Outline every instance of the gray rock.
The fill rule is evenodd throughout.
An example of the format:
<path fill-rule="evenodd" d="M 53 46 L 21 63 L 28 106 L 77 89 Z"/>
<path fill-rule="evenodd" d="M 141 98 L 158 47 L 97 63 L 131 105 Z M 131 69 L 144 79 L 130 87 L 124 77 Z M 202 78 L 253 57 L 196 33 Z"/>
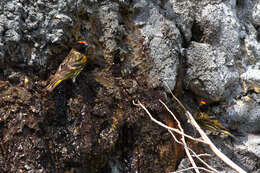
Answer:
<path fill-rule="evenodd" d="M 188 67 L 187 72 L 185 78 L 185 83 L 186 87 L 192 90 L 197 95 L 208 99 L 212 101 L 217 101 L 222 100 L 229 96 L 233 86 L 237 84 L 239 77 L 238 73 L 229 68 L 226 63 L 229 56 L 223 52 L 216 50 L 211 46 L 207 44 L 192 42 L 191 46 L 187 50 L 186 54 Z"/>
<path fill-rule="evenodd" d="M 185 67 L 184 83 L 187 90 L 183 90 L 186 100 L 190 99 L 194 110 L 199 106 L 193 100 L 203 97 L 217 104 L 209 107 L 228 128 L 238 133 L 237 141 L 231 146 L 230 140 L 214 139 L 214 141 L 229 157 L 233 159 L 249 172 L 259 172 L 259 138 L 257 134 L 260 130 L 260 94 L 256 86 L 260 87 L 260 46 L 259 42 L 260 4 L 259 0 L 233 0 L 229 1 L 215 0 L 196 1 L 192 0 L 166 0 L 162 1 L 154 0 L 120 0 L 116 1 L 102 0 L 58 0 L 54 1 L 38 0 L 34 1 L 18 0 L 0 0 L 0 77 L 6 76 L 14 71 L 6 66 L 22 67 L 23 73 L 27 73 L 27 67 L 33 68 L 39 81 L 44 80 L 39 77 L 42 72 L 46 77 L 65 56 L 71 45 L 76 39 L 86 39 L 90 41 L 94 53 L 92 61 L 96 63 L 95 54 L 104 58 L 105 63 L 96 65 L 101 67 L 94 70 L 88 69 L 91 74 L 84 74 L 86 85 L 93 82 L 96 76 L 105 76 L 106 80 L 99 80 L 104 90 L 94 91 L 100 94 L 106 90 L 110 98 L 120 105 L 125 106 L 125 102 L 121 104 L 120 93 L 131 94 L 131 99 L 139 98 L 143 94 L 139 87 L 147 85 L 155 91 L 165 80 L 173 90 L 177 82 L 178 70 Z M 145 65 L 135 61 L 135 57 L 147 60 L 142 62 L 154 65 L 149 68 L 144 68 L 149 75 L 150 80 L 133 79 L 139 75 L 132 75 L 135 67 Z M 229 168 L 224 167 L 220 159 L 213 158 L 211 163 L 222 172 L 232 172 Z M 107 164 L 114 172 L 120 171 L 124 164 L 119 162 L 116 154 L 116 162 Z M 113 132 L 113 142 L 106 146 L 112 151 L 121 127 Z M 116 80 L 110 76 L 112 67 L 125 75 L 119 76 Z M 80 153 L 77 145 L 73 146 L 67 145 L 73 148 L 68 148 L 64 154 L 74 151 Z M 93 112 L 90 107 L 84 118 L 89 118 L 87 122 L 91 122 Z M 138 118 L 127 112 L 122 121 Z M 88 133 L 90 130 L 86 127 L 89 139 L 103 130 Z M 96 94 L 94 99 L 103 104 L 104 98 Z M 133 80 L 134 87 L 129 86 L 124 80 L 128 78 Z M 31 170 L 43 170 L 42 165 L 38 168 L 30 167 L 24 169 Z M 86 140 L 85 147 L 97 145 Z M 69 158 L 59 157 L 59 159 L 69 160 L 77 155 L 72 154 Z M 179 165 L 180 169 L 188 166 L 184 161 Z M 153 141 L 153 135 L 146 143 L 155 148 L 149 141 Z M 118 88 L 121 83 L 130 88 Z M 115 56 L 119 55 L 119 62 L 115 63 Z M 180 66 L 185 58 L 187 66 Z M 62 151 L 62 147 L 51 146 Z M 23 165 L 34 165 L 26 161 Z M 113 108 L 105 112 L 106 116 Z M 93 121 L 95 129 L 98 123 Z M 0 165 L 5 163 L 0 158 Z M 129 165 L 135 162 L 126 161 Z M 129 156 L 133 156 L 129 148 Z M 136 151 L 137 160 L 139 159 L 139 155 Z M 112 107 L 117 107 L 117 105 L 108 105 Z M 149 138 L 151 132 L 147 130 Z M 77 102 L 72 105 L 79 106 Z M 60 161 L 61 165 L 66 162 Z M 132 55 L 137 52 L 141 54 Z M 75 143 L 80 142 L 73 139 Z M 31 81 L 32 76 L 28 75 Z M 106 65 L 110 67 L 106 70 Z M 139 91 L 138 95 L 134 94 Z"/>
<path fill-rule="evenodd" d="M 238 86 L 234 96 L 227 99 L 228 109 L 225 109 L 223 118 L 226 121 L 230 128 L 238 130 L 241 133 L 255 133 L 259 131 L 260 127 L 259 125 L 260 119 L 259 114 L 260 116 L 259 103 L 259 92 L 251 86 L 260 86 L 260 80 L 259 76 L 260 74 L 259 67 L 260 45 L 258 39 L 258 33 L 253 24 L 254 21 L 251 22 L 243 23 L 247 31 L 244 33 L 243 40 L 243 44 L 241 48 L 243 52 L 243 55 L 241 61 L 237 61 L 241 64 L 237 67 L 242 66 L 242 68 L 237 68 L 240 74 L 240 82 L 244 84 Z M 245 1 L 245 12 L 249 6 L 253 6 L 247 1 Z M 251 14 L 251 10 L 247 12 Z M 254 16 L 255 11 L 253 11 Z M 243 16 L 248 16 L 247 14 Z M 257 6 L 257 3 L 254 5 Z"/>
<path fill-rule="evenodd" d="M 47 45 L 64 43 L 66 44 L 76 39 L 66 33 L 73 27 L 75 23 L 77 11 L 88 7 L 82 2 L 77 2 L 83 4 L 81 5 L 77 4 L 76 1 L 63 1 L 53 2 L 39 0 L 35 2 L 11 0 L 13 1 L 1 1 L 0 16 L 0 43 L 6 43 L 0 47 L 0 62 L 4 63 L 5 62 L 13 63 L 14 66 L 30 66 L 43 72 L 46 70 L 47 60 L 50 55 L 48 52 L 52 52 Z M 32 46 L 35 45 L 41 45 L 37 48 Z"/>
<path fill-rule="evenodd" d="M 146 0 L 136 1 L 133 7 L 135 11 L 135 16 L 136 16 L 134 21 L 136 25 L 141 27 L 140 29 L 141 33 L 145 40 L 145 44 L 147 44 L 151 52 L 150 56 L 154 61 L 155 67 L 151 69 L 150 73 L 152 78 L 158 79 L 167 83 L 171 89 L 174 89 L 176 81 L 180 55 L 180 51 L 182 40 L 179 30 L 173 20 L 169 20 L 168 17 L 172 15 L 171 8 L 167 8 L 164 12 L 160 7 L 156 0 L 152 3 Z M 157 86 L 153 83 L 155 88 Z"/>
<path fill-rule="evenodd" d="M 258 1 L 254 6 L 252 13 L 252 17 L 254 24 L 259 25 L 260 25 L 260 2 Z"/>
<path fill-rule="evenodd" d="M 253 80 L 259 82 L 260 82 L 260 71 L 259 69 L 255 69 L 249 68 L 246 72 L 241 75 L 241 79 L 246 81 Z"/>
<path fill-rule="evenodd" d="M 234 56 L 235 57 L 229 57 L 234 59 L 234 58 L 241 55 L 240 44 L 240 38 L 241 26 L 240 22 L 237 17 L 232 2 L 231 4 L 227 3 L 218 3 L 220 4 L 215 4 L 213 5 L 209 4 L 204 7 L 201 11 L 201 16 L 197 17 L 203 29 L 203 36 L 207 42 L 214 46 L 221 48 L 227 53 Z"/>
<path fill-rule="evenodd" d="M 169 11 L 172 11 L 172 17 L 176 22 L 177 27 L 178 27 L 183 35 L 186 42 L 188 42 L 191 40 L 192 36 L 192 27 L 194 23 L 195 19 L 195 13 L 192 7 L 192 2 L 188 1 L 169 0 L 168 3 L 165 4 L 165 8 Z"/>
<path fill-rule="evenodd" d="M 248 23 L 250 24 L 245 24 L 245 25 L 247 29 L 247 33 L 244 37 L 244 52 L 245 56 L 242 60 L 243 64 L 245 64 L 246 70 L 248 67 L 246 66 L 250 66 L 250 68 L 254 68 L 258 69 L 259 65 L 260 49 L 260 44 L 258 40 L 259 34 L 259 33 L 253 25 L 252 23 Z"/>
<path fill-rule="evenodd" d="M 260 135 L 256 134 L 249 134 L 243 139 L 245 139 L 243 143 L 244 143 L 245 146 L 243 146 L 246 150 L 246 146 L 248 151 L 253 153 L 258 157 L 260 157 Z"/>
<path fill-rule="evenodd" d="M 260 127 L 260 107 L 256 101 L 251 99 L 252 100 L 247 100 L 243 99 L 242 101 L 237 101 L 231 105 L 233 106 L 231 107 L 230 107 L 226 110 L 227 112 L 225 118 L 228 123 L 230 128 L 233 129 L 235 129 L 241 133 L 245 133 L 243 134 L 250 133 L 256 133 L 259 131 Z"/>

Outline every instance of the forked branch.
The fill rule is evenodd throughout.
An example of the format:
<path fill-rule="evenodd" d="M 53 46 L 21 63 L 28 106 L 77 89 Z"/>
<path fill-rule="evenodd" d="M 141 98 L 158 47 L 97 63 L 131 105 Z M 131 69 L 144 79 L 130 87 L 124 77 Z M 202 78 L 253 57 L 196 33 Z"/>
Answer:
<path fill-rule="evenodd" d="M 193 168 L 197 173 L 199 169 L 191 158 L 191 156 L 189 152 L 187 152 L 187 146 L 184 137 L 186 137 L 195 141 L 201 142 L 207 144 L 210 148 L 220 159 L 237 172 L 240 173 L 246 173 L 246 172 L 231 160 L 216 147 L 206 134 L 200 127 L 195 120 L 191 114 L 178 99 L 177 97 L 176 97 L 172 94 L 173 97 L 182 108 L 185 112 L 185 114 L 192 125 L 194 127 L 195 127 L 201 136 L 203 140 L 197 139 L 199 138 L 194 138 L 186 134 L 185 134 L 180 125 L 179 124 L 179 128 L 180 130 L 173 128 L 170 127 L 166 125 L 152 117 L 152 116 L 150 113 L 143 104 L 138 101 L 138 103 L 133 102 L 133 104 L 140 107 L 145 110 L 148 115 L 149 115 L 150 119 L 159 125 L 165 128 L 170 131 L 172 131 L 181 135 L 182 135 L 182 144 L 183 144 L 187 155 L 193 166 Z M 167 106 L 161 101 L 161 103 L 165 105 L 166 106 L 168 111 L 169 111 Z M 174 119 L 176 120 L 176 118 L 174 115 Z M 212 170 L 216 171 L 215 169 Z M 209 169 L 208 172 L 210 172 Z"/>

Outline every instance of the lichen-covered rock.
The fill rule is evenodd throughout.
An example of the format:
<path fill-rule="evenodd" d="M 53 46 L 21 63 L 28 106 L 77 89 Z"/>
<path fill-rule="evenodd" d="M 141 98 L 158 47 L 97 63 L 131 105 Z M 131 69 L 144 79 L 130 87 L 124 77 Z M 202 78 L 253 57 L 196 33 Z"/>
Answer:
<path fill-rule="evenodd" d="M 260 25 L 260 2 L 259 1 L 255 3 L 252 13 L 252 19 L 254 20 L 252 20 L 254 24 L 259 25 Z"/>
<path fill-rule="evenodd" d="M 228 56 L 223 52 L 216 50 L 214 51 L 213 47 L 207 44 L 192 42 L 190 46 L 187 50 L 187 55 L 186 53 L 188 69 L 185 78 L 185 82 L 186 86 L 192 90 L 196 94 L 211 101 L 217 101 L 222 100 L 229 96 L 233 89 L 238 83 L 239 76 L 238 72 L 235 71 L 226 64 Z"/>
<path fill-rule="evenodd" d="M 55 45 L 63 43 L 63 45 L 68 46 L 74 41 L 83 38 L 75 33 L 80 24 L 78 21 L 79 19 L 79 14 L 84 8 L 89 9 L 86 4 L 91 5 L 93 3 L 83 3 L 82 1 L 80 6 L 76 1 L 42 1 L 40 0 L 36 2 L 26 1 L 20 1 L 14 0 L 12 1 L 2 1 L 0 11 L 0 60 L 2 67 L 6 63 L 13 66 L 23 67 L 26 66 L 34 69 L 41 73 L 45 73 L 48 66 L 47 60 L 53 55 L 53 57 L 62 55 L 54 48 Z M 68 34 L 71 32 L 75 34 Z"/>
<path fill-rule="evenodd" d="M 182 40 L 179 29 L 177 27 L 175 21 L 170 19 L 173 19 L 174 15 L 171 8 L 165 9 L 160 8 L 160 5 L 167 7 L 167 4 L 162 4 L 158 1 L 154 1 L 153 3 L 149 3 L 149 1 L 144 0 L 140 1 L 136 1 L 133 6 L 135 18 L 133 23 L 140 28 L 141 35 L 143 36 L 147 45 L 150 50 L 150 55 L 153 60 L 155 65 L 150 71 L 152 78 L 158 79 L 167 83 L 171 89 L 175 89 L 174 88 L 176 81 L 180 55 L 180 51 Z M 153 82 L 150 83 L 156 87 L 160 84 Z"/>
<path fill-rule="evenodd" d="M 236 1 L 206 0 L 201 1 L 187 0 L 120 0 L 116 1 L 104 0 L 55 0 L 51 1 L 43 0 L 32 1 L 20 0 L 0 0 L 0 154 L 0 172 L 87 172 L 173 172 L 185 156 L 183 147 L 173 142 L 170 133 L 153 123 L 142 109 L 133 105 L 133 101 L 140 100 L 157 119 L 172 127 L 177 125 L 158 100 L 160 99 L 177 110 L 165 90 L 164 80 L 192 112 L 207 110 L 210 115 L 214 115 L 238 138 L 234 141 L 214 135 L 210 136 L 221 150 L 248 172 L 259 172 L 259 153 L 258 140 L 260 108 L 259 69 L 259 2 L 255 0 Z M 51 93 L 45 93 L 44 88 L 48 83 L 48 78 L 53 74 L 76 40 L 86 40 L 89 44 L 87 65 L 79 75 L 75 84 L 68 80 L 64 81 Z M 217 159 L 210 159 L 212 166 L 223 172 L 231 172 Z M 197 153 L 203 153 L 205 146 L 188 142 Z M 202 98 L 209 102 L 204 108 L 198 103 Z M 188 128 L 188 132 L 193 132 L 193 128 Z"/>

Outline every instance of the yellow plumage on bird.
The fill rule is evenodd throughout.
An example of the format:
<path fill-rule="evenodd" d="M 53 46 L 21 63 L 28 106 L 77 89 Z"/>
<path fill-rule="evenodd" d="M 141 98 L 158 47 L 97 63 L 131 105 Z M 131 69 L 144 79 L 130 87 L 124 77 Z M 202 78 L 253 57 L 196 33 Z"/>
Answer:
<path fill-rule="evenodd" d="M 87 41 L 78 41 L 73 47 L 70 52 L 64 60 L 60 65 L 54 76 L 52 78 L 49 84 L 46 88 L 47 91 L 52 92 L 56 86 L 57 86 L 64 80 L 69 79 L 67 78 L 72 78 L 72 79 L 74 83 L 77 76 L 83 69 L 87 61 L 86 53 L 86 49 L 88 46 L 89 45 L 85 42 Z"/>

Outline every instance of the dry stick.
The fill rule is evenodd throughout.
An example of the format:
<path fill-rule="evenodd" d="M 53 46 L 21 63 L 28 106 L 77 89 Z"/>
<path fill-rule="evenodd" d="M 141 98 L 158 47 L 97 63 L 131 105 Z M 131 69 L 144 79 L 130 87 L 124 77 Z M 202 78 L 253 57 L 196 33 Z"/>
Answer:
<path fill-rule="evenodd" d="M 214 173 L 214 172 L 218 172 L 216 169 L 213 168 L 205 162 L 205 161 L 200 158 L 200 156 L 208 156 L 208 154 L 200 154 L 198 155 L 191 148 L 187 147 L 188 150 L 190 150 L 193 153 L 193 155 L 191 155 L 192 157 L 196 157 L 199 161 L 201 161 L 204 165 L 207 166 L 209 169 L 207 169 L 208 170 L 208 172 L 211 172 Z M 172 131 L 168 130 L 170 134 L 171 134 L 175 141 L 180 144 L 183 145 L 184 144 L 177 140 L 177 138 L 175 136 Z M 184 148 L 186 147 L 184 146 Z M 211 169 L 210 171 L 209 169 Z M 194 167 L 191 167 L 194 168 Z M 213 170 L 211 171 L 211 170 Z M 206 169 L 206 168 L 205 169 Z"/>
<path fill-rule="evenodd" d="M 246 173 L 246 171 L 241 168 L 231 160 L 218 149 L 208 137 L 205 133 L 200 127 L 195 120 L 191 114 L 178 99 L 178 98 L 173 95 L 173 97 L 183 109 L 184 111 L 185 109 L 185 113 L 189 120 L 192 125 L 197 129 L 201 136 L 204 141 L 205 142 L 206 142 L 214 153 L 223 161 L 237 172 L 242 173 Z"/>
<path fill-rule="evenodd" d="M 186 168 L 178 171 L 170 172 L 171 173 L 181 173 L 185 171 L 191 170 L 192 169 L 196 169 L 193 167 L 188 167 L 190 168 Z M 210 171 L 203 167 L 196 167 L 199 169 L 212 173 L 212 171 Z"/>
<path fill-rule="evenodd" d="M 211 169 L 213 173 L 214 172 L 220 172 L 218 171 L 208 164 L 202 159 L 192 150 L 190 151 L 193 153 L 192 157 L 194 155 L 196 158 L 206 166 L 209 168 L 207 169 Z"/>
<path fill-rule="evenodd" d="M 182 135 L 181 139 L 184 146 L 185 151 L 187 156 L 191 163 L 196 173 L 200 173 L 200 172 L 197 167 L 197 166 L 190 153 L 188 149 L 187 149 L 188 147 L 184 136 L 182 134 L 181 137 Z M 180 123 L 179 121 L 172 112 L 169 111 L 171 110 L 168 110 L 168 107 L 160 100 L 159 100 L 166 108 L 167 109 L 171 114 L 177 123 L 179 128 L 183 134 L 184 132 L 183 128 L 182 128 Z"/>
<path fill-rule="evenodd" d="M 182 145 L 184 144 L 178 140 L 175 136 L 171 130 L 168 130 L 168 131 L 172 136 L 176 142 Z"/>
<path fill-rule="evenodd" d="M 197 156 L 201 157 L 205 156 L 203 157 L 212 157 L 212 155 L 207 153 L 202 153 L 204 154 L 197 154 Z M 194 157 L 193 154 L 192 156 Z"/>
<path fill-rule="evenodd" d="M 200 161 L 206 166 L 214 172 L 214 171 L 217 172 L 218 172 L 218 171 L 209 165 L 203 160 L 199 157 L 204 156 L 211 156 L 211 155 L 206 153 L 204 154 L 196 154 L 191 148 L 188 147 L 186 148 L 192 152 L 194 154 L 190 156 L 195 157 Z M 172 131 L 168 130 L 168 131 L 172 136 L 176 142 L 182 145 L 183 145 L 183 143 L 179 141 L 178 140 L 175 136 Z"/>
<path fill-rule="evenodd" d="M 192 152 L 195 156 L 196 157 L 205 165 L 210 169 L 213 171 L 218 172 L 218 171 L 209 165 L 198 156 L 192 149 L 188 147 L 185 141 L 185 139 L 183 135 L 182 134 L 182 139 L 185 151 L 186 151 L 187 156 L 188 156 L 191 163 L 194 162 L 194 164 L 191 165 L 195 168 L 197 167 L 195 163 L 193 159 L 190 159 L 191 155 L 190 155 L 189 151 L 187 151 L 188 149 L 192 151 Z M 184 131 L 179 121 L 173 113 L 164 102 L 159 99 L 159 100 L 164 106 L 167 110 L 173 117 L 177 123 L 181 131 L 184 133 Z M 170 133 L 173 135 L 171 131 Z M 195 170 L 196 172 L 196 169 Z"/>
<path fill-rule="evenodd" d="M 184 143 L 182 143 L 176 138 L 172 132 L 173 131 L 179 134 L 191 139 L 192 140 L 199 142 L 201 142 L 206 144 L 208 144 L 203 141 L 198 139 L 197 139 L 185 134 L 174 128 L 168 127 L 170 126 L 165 125 L 159 121 L 158 122 L 155 118 L 154 119 L 150 113 L 143 104 L 139 103 L 141 102 L 139 100 L 137 104 L 133 101 L 133 103 L 134 105 L 142 107 L 146 112 L 152 121 L 153 121 L 157 124 L 167 129 L 173 137 L 177 143 L 184 145 L 182 144 Z M 193 152 L 193 154 L 195 153 L 195 156 L 204 164 L 209 168 L 213 170 L 215 170 L 215 169 L 211 167 L 198 156 L 196 156 L 196 153 L 192 150 L 188 147 L 187 148 Z"/>
<path fill-rule="evenodd" d="M 204 141 L 197 138 L 193 138 L 193 137 L 181 132 L 180 130 L 173 128 L 170 127 L 164 124 L 152 117 L 152 115 L 150 113 L 143 104 L 142 105 L 138 99 L 138 103 L 135 103 L 133 100 L 133 104 L 136 106 L 139 106 L 143 108 L 148 115 L 149 115 L 150 119 L 159 125 L 167 129 L 168 130 L 174 131 L 175 132 L 188 138 L 195 141 L 207 144 L 208 143 Z"/>

